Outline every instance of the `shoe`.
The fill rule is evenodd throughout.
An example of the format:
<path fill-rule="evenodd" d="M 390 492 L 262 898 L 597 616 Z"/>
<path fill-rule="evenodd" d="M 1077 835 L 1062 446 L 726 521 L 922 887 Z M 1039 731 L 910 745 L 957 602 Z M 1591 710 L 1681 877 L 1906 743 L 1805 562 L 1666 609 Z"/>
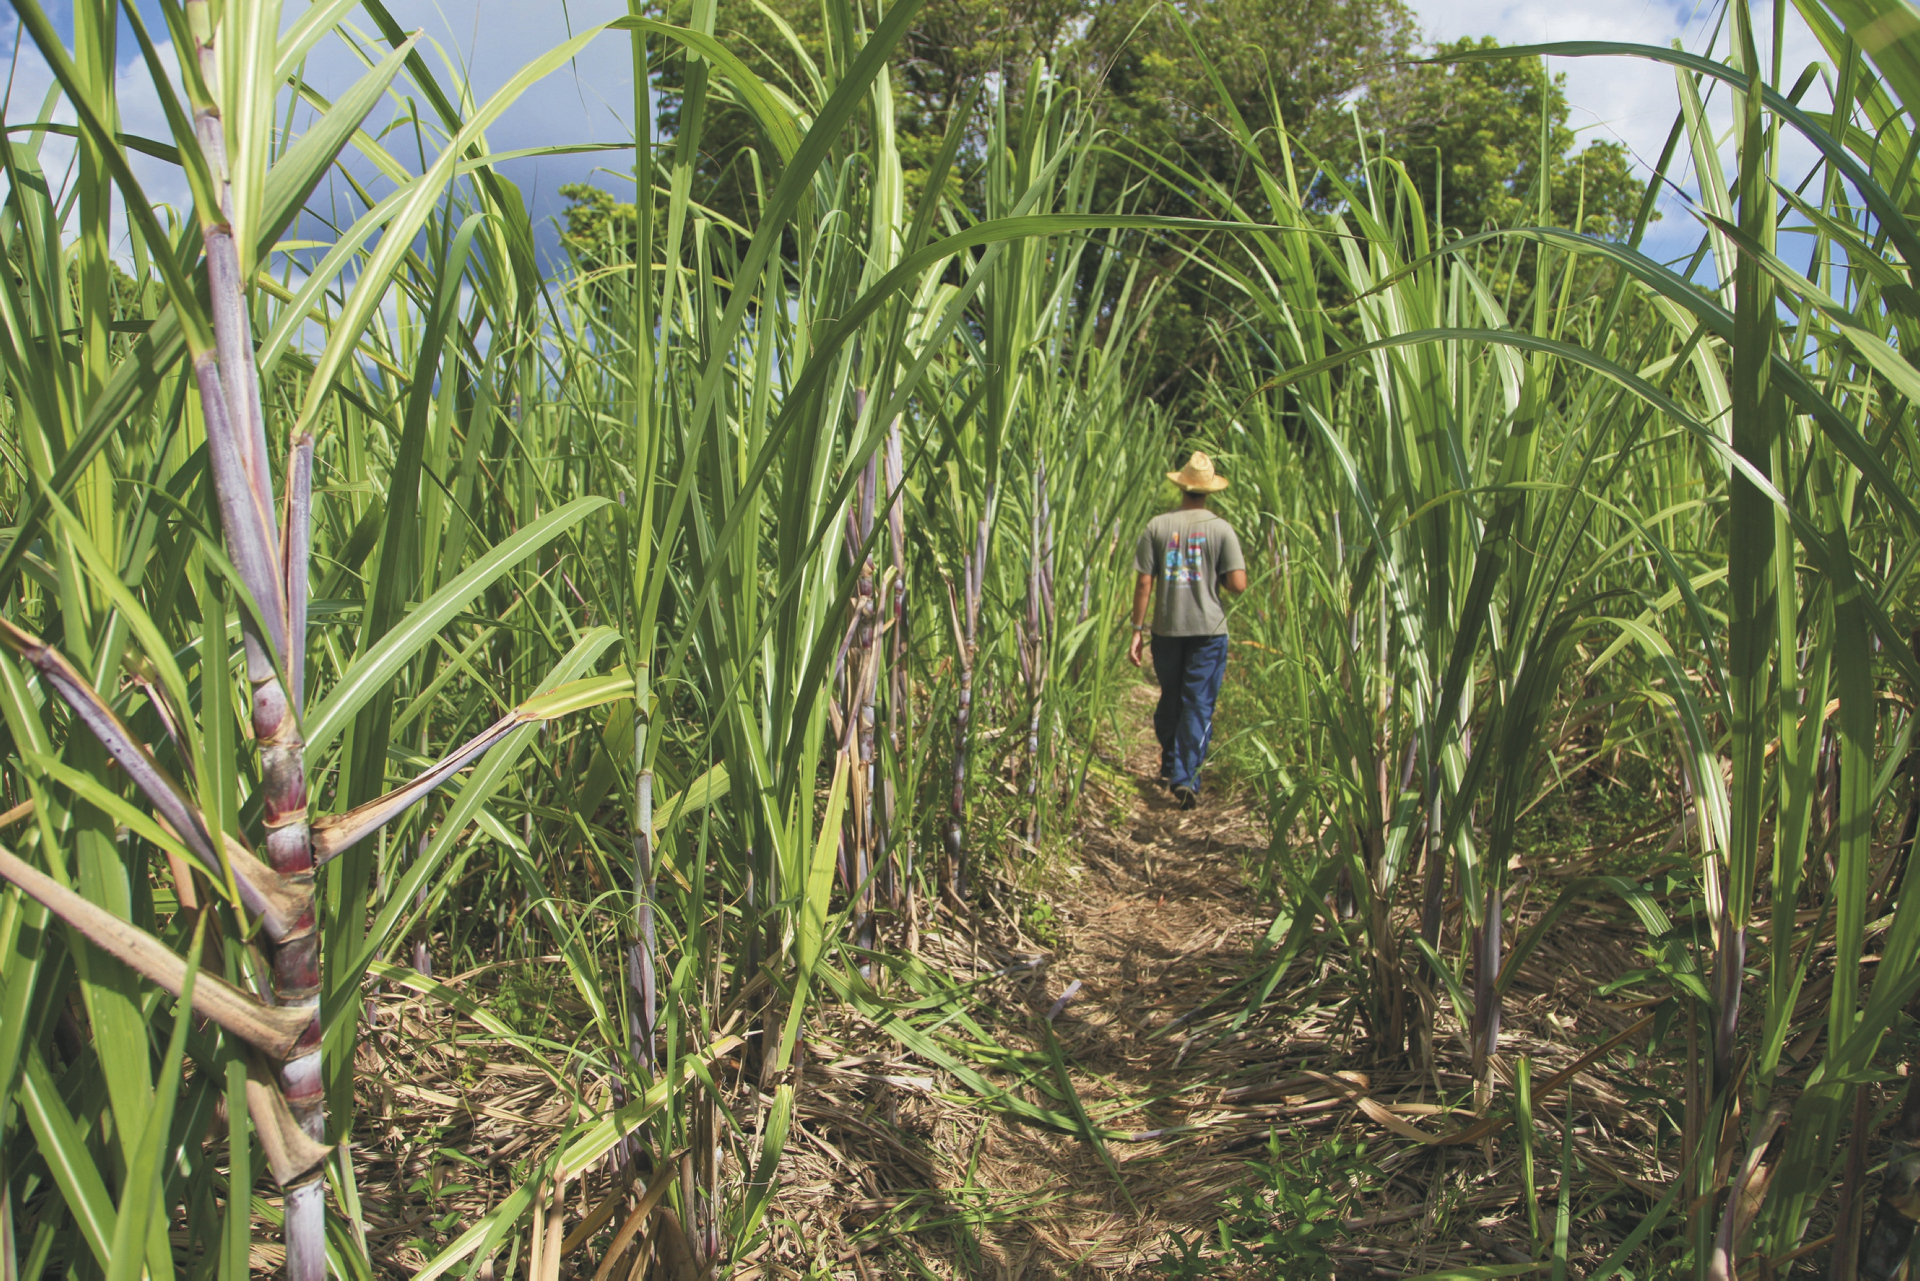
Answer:
<path fill-rule="evenodd" d="M 1198 805 L 1198 793 L 1192 788 L 1177 784 L 1173 789 L 1173 794 L 1180 810 L 1186 811 L 1195 810 Z"/>

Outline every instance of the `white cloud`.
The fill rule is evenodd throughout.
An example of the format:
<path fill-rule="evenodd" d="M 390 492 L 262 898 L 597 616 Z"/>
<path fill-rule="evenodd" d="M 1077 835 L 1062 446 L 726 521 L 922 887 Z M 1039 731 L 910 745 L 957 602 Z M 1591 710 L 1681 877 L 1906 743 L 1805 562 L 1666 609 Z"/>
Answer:
<path fill-rule="evenodd" d="M 1731 21 L 1719 22 L 1720 7 L 1665 0 L 1411 0 L 1423 33 L 1432 40 L 1491 34 L 1507 45 L 1599 40 L 1667 48 L 1676 39 L 1686 51 L 1725 58 Z M 1641 58 L 1610 56 L 1552 59 L 1551 70 L 1565 75 L 1571 126 L 1586 138 L 1625 142 L 1642 176 L 1651 174 L 1681 107 L 1673 67 Z M 1700 237 L 1700 228 L 1681 197 L 1669 191 L 1660 204 L 1664 218 L 1650 231 L 1646 248 L 1660 257 L 1688 253 Z M 1789 86 L 1808 63 L 1826 61 L 1822 48 L 1795 12 L 1788 10 L 1782 73 Z M 1730 96 L 1721 85 L 1708 96 L 1709 117 L 1721 139 L 1722 162 L 1731 173 Z M 1789 130 L 1784 132 L 1782 175 L 1796 178 L 1813 162 L 1814 151 Z M 1684 138 L 1668 177 L 1691 196 L 1699 190 Z M 1772 52 L 1771 8 L 1755 5 L 1756 39 L 1764 59 Z M 1828 108 L 1824 87 L 1816 83 L 1806 102 L 1816 109 Z"/>
<path fill-rule="evenodd" d="M 404 28 L 425 30 L 427 62 L 450 84 L 466 77 L 475 101 L 486 99 L 530 60 L 575 34 L 627 12 L 626 0 L 390 0 L 390 9 Z M 1491 34 L 1507 44 L 1584 40 L 1630 42 L 1663 47 L 1677 39 L 1689 50 L 1725 55 L 1726 31 L 1713 38 L 1719 8 L 1687 0 L 1412 0 L 1422 32 L 1432 40 Z M 632 70 L 628 38 L 611 32 L 592 42 L 572 61 L 530 87 L 490 131 L 489 142 L 498 152 L 580 142 L 628 143 L 632 137 Z M 1672 69 L 1629 57 L 1554 58 L 1552 70 L 1565 74 L 1573 127 L 1584 137 L 1625 142 L 1644 174 L 1657 159 L 1679 107 Z M 616 152 L 505 161 L 501 168 L 529 201 L 544 246 L 554 244 L 549 222 L 563 208 L 559 185 L 594 177 L 596 167 L 625 171 L 631 157 Z M 130 35 L 122 42 L 121 107 L 125 130 L 165 140 L 167 127 Z M 310 80 L 330 97 L 342 91 L 361 73 L 362 63 L 339 39 L 328 38 L 313 50 L 306 70 Z M 30 42 L 23 41 L 15 73 L 8 119 L 15 124 L 32 117 L 52 78 Z M 1699 233 L 1682 200 L 1669 192 L 1648 246 L 1660 253 L 1685 253 Z M 150 198 L 186 210 L 187 190 L 177 168 L 137 155 L 134 167 Z M 1789 82 L 1823 51 L 1790 9 L 1784 73 Z M 71 142 L 52 137 L 43 148 L 43 164 L 57 183 L 71 156 Z M 1813 158 L 1810 147 L 1791 141 L 1782 174 L 1795 178 Z M 1676 185 L 1694 191 L 1691 160 L 1682 154 L 1669 173 Z M 1725 131 L 1730 94 L 1715 90 L 1709 108 L 1717 127 Z M 412 137 L 396 130 L 384 139 L 397 156 L 413 159 Z M 1762 49 L 1771 49 L 1770 6 L 1755 6 Z M 376 111 L 374 124 L 404 126 L 404 112 L 397 106 Z M 0 18 L 0 41 L 15 38 L 19 24 Z M 357 18 L 376 55 L 381 49 L 361 16 Z M 1825 106 L 1824 87 L 1814 88 L 1809 105 Z M 165 34 L 157 13 L 149 15 L 149 30 Z M 297 0 L 288 0 L 289 21 L 303 11 Z M 72 110 L 62 105 L 55 118 L 70 123 Z M 619 189 L 619 179 L 601 174 L 597 180 Z"/>
<path fill-rule="evenodd" d="M 387 7 L 404 29 L 424 31 L 422 55 L 446 88 L 465 82 L 474 104 L 485 102 L 532 60 L 574 36 L 627 12 L 625 0 L 398 0 Z M 591 41 L 570 61 L 527 88 L 488 132 L 489 146 L 499 152 L 590 142 L 631 145 L 632 67 L 628 36 L 608 32 Z M 618 187 L 615 179 L 593 173 L 594 169 L 630 170 L 631 152 L 610 152 L 526 158 L 504 162 L 499 169 L 527 198 L 543 245 L 551 249 L 553 239 L 547 224 L 565 205 L 557 190 L 563 183 L 593 179 Z M 306 71 L 311 82 L 330 96 L 346 89 L 365 67 L 338 39 L 317 47 Z M 412 157 L 414 141 L 395 133 L 385 143 L 397 156 Z M 375 114 L 394 123 L 405 119 L 398 107 Z M 421 117 L 437 126 L 423 102 Z"/>
<path fill-rule="evenodd" d="M 1514 0 L 1491 4 L 1460 0 L 1420 0 L 1414 6 L 1424 32 L 1433 40 L 1489 34 L 1510 45 L 1573 41 L 1607 41 L 1664 46 L 1677 37 L 1692 49 L 1705 37 L 1700 19 L 1681 6 L 1661 0 L 1626 0 L 1609 4 L 1596 0 Z M 1657 158 L 1677 105 L 1671 71 L 1655 63 L 1623 58 L 1555 59 L 1553 70 L 1566 74 L 1573 126 L 1587 135 L 1626 142 L 1649 165 Z"/>
<path fill-rule="evenodd" d="M 625 0 L 395 0 L 388 7 L 403 28 L 424 30 L 423 57 L 449 90 L 465 80 L 475 103 L 487 100 L 530 61 L 573 36 L 627 12 Z M 522 150 L 554 144 L 596 142 L 630 145 L 632 106 L 630 45 L 624 33 L 607 33 L 589 43 L 574 59 L 527 88 L 487 134 L 494 151 Z M 509 160 L 500 167 L 528 199 L 544 245 L 553 244 L 546 223 L 564 207 L 557 189 L 563 183 L 591 178 L 597 166 L 623 171 L 631 166 L 630 151 Z M 171 140 L 160 101 L 130 32 L 123 27 L 119 81 L 121 129 L 168 144 Z M 12 128 L 35 119 L 54 77 L 10 13 L 0 20 L 0 38 L 8 49 L 19 41 L 6 117 Z M 317 90 L 331 98 L 344 91 L 365 69 L 359 57 L 338 38 L 328 37 L 310 52 L 305 73 Z M 135 152 L 131 164 L 150 203 L 170 205 L 184 216 L 190 216 L 190 192 L 178 167 Z M 416 147 L 401 104 L 377 108 L 368 126 L 403 163 L 418 164 Z M 41 149 L 41 164 L 56 189 L 67 179 L 73 153 L 72 139 L 48 136 Z M 359 211 L 343 187 L 316 197 L 318 207 L 333 204 L 344 218 Z M 362 15 L 356 15 L 369 53 L 377 57 L 386 50 Z M 427 149 L 431 156 L 438 124 L 423 101 L 419 115 L 430 127 Z M 54 122 L 71 125 L 75 118 L 71 106 L 61 101 L 53 113 Z M 177 76 L 177 61 L 169 43 L 160 45 L 161 63 Z M 348 158 L 356 174 L 378 189 L 371 167 Z M 147 13 L 149 31 L 166 35 L 159 13 Z M 285 12 L 290 24 L 306 7 L 290 1 Z M 307 128 L 312 117 L 303 111 L 295 116 L 295 130 Z M 395 87 L 403 97 L 409 92 L 403 78 Z M 72 34 L 62 15 L 63 38 Z"/>
<path fill-rule="evenodd" d="M 15 20 L 0 22 L 0 42 L 12 55 L 9 62 L 5 114 L 10 137 L 18 146 L 34 136 L 19 127 L 38 122 L 54 80 L 53 72 Z M 115 82 L 122 132 L 166 143 L 170 141 L 162 107 L 136 47 L 130 38 L 124 44 Z M 130 153 L 130 169 L 150 205 L 168 205 L 182 217 L 190 216 L 188 187 L 178 167 L 140 152 Z M 37 159 L 57 205 L 73 176 L 74 138 L 48 134 L 41 137 Z M 49 122 L 71 127 L 78 121 L 72 106 L 62 97 L 55 103 Z M 124 216 L 116 193 L 113 221 L 122 261 L 127 257 L 124 239 Z M 173 64 L 171 44 L 159 43 L 158 51 L 164 64 Z"/>

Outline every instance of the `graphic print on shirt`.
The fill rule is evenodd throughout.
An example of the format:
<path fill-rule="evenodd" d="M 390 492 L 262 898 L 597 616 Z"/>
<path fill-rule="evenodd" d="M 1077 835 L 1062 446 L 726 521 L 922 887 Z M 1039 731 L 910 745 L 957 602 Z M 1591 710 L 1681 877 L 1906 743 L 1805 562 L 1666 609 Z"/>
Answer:
<path fill-rule="evenodd" d="M 1170 586 L 1184 586 L 1200 582 L 1207 541 L 1207 535 L 1199 532 L 1190 532 L 1184 535 L 1176 531 L 1169 536 L 1163 571 L 1163 581 Z"/>

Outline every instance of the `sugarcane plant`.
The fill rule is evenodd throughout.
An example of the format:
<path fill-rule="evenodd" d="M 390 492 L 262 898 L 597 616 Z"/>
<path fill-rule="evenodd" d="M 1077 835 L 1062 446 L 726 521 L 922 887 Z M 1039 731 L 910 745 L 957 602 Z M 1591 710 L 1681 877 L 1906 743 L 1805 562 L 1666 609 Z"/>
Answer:
<path fill-rule="evenodd" d="M 643 1181 L 614 1257 L 717 1270 L 761 1235 L 803 1076 L 793 1070 L 812 992 L 868 1000 L 852 971 L 888 982 L 886 911 L 914 920 L 918 846 L 948 735 L 925 730 L 950 695 L 928 676 L 942 626 L 938 592 L 908 592 L 966 561 L 967 632 L 1028 745 L 1029 818 L 1048 787 L 1053 718 L 1100 716 L 1057 672 L 1107 673 L 1129 525 L 1154 463 L 1120 373 L 1141 300 L 1126 284 L 1074 301 L 1088 254 L 1108 282 L 1119 237 L 1183 224 L 1090 208 L 1089 142 L 1077 104 L 1044 68 L 996 127 L 1018 144 L 978 222 L 947 194 L 973 116 L 957 112 L 916 207 L 908 208 L 887 65 L 917 6 L 895 5 L 868 28 L 852 5 L 833 4 L 830 49 L 791 94 L 769 88 L 714 38 L 717 5 L 696 4 L 684 27 L 636 11 L 542 53 L 485 100 L 439 80 L 379 0 L 285 14 L 275 3 L 162 4 L 178 66 L 168 66 L 137 5 L 77 5 L 71 54 L 32 0 L 15 6 L 78 122 L 72 193 L 42 170 L 55 112 L 5 122 L 0 317 L 11 526 L 0 545 L 0 702 L 10 746 L 0 947 L 0 1262 L 33 1275 L 88 1255 L 107 1275 L 248 1271 L 257 1144 L 286 1193 L 277 1206 L 292 1276 L 352 1271 L 367 1248 L 353 1155 L 356 1042 L 379 993 L 419 996 L 479 1020 L 589 1118 L 423 1267 L 427 1277 L 518 1257 L 554 1274 L 581 1183 Z M 633 221 L 551 280 L 541 275 L 524 200 L 493 165 L 485 131 L 530 83 L 615 32 L 633 42 L 635 136 Z M 589 1027 L 554 1064 L 555 1047 L 433 979 L 479 947 L 507 964 L 554 955 Z M 169 226 L 136 184 L 114 104 L 120 32 L 130 32 L 173 135 L 147 156 L 181 166 L 194 216 Z M 756 190 L 756 225 L 736 227 L 694 200 L 707 109 L 749 110 L 780 162 Z M 331 102 L 300 70 L 356 10 L 386 51 Z M 753 1128 L 731 1130 L 710 1064 L 751 1042 Z M 1031 686 L 993 611 L 1025 585 L 1039 611 Z M 681 75 L 677 133 L 660 140 L 655 89 L 667 67 Z M 1080 595 L 1072 627 L 1053 622 L 1053 558 Z M 995 514 L 1038 481 L 1039 528 Z M 125 281 L 110 257 L 118 218 L 133 249 Z M 728 1143 L 749 1179 L 732 1198 L 721 1161 Z M 967 722 L 961 721 L 956 797 L 965 821 Z M 1048 468 L 999 472 L 1007 448 Z"/>
<path fill-rule="evenodd" d="M 1029 532 L 1024 612 L 1015 629 L 1020 671 L 1028 703 L 1025 743 L 1023 810 L 1019 840 L 1030 851 L 1037 849 L 1040 837 L 1041 779 L 1043 771 L 1041 740 L 1043 711 L 1055 625 L 1053 521 L 1049 504 L 1045 462 L 1036 460 L 1033 470 L 1029 503 Z"/>
<path fill-rule="evenodd" d="M 276 494 L 249 293 L 267 255 L 411 55 L 406 39 L 278 158 L 270 156 L 277 67 L 296 65 L 325 23 L 281 24 L 277 4 L 232 5 L 216 21 L 203 2 L 166 8 L 179 53 L 180 100 L 137 11 L 126 12 L 178 144 L 197 220 L 172 237 L 157 223 L 116 132 L 90 41 L 118 21 L 114 7 L 90 8 L 71 57 L 37 6 L 18 9 L 80 122 L 82 182 L 91 200 L 117 194 L 160 287 L 143 334 L 110 370 L 90 338 L 86 372 L 68 393 L 49 345 L 67 311 L 63 265 L 50 199 L 29 154 L 8 154 L 9 219 L 32 267 L 3 297 L 13 423 L 33 459 L 30 485 L 5 556 L 11 618 L 0 619 L 12 745 L 21 753 L 39 863 L 0 849 L 0 874 L 70 930 L 65 973 L 107 986 L 124 1013 L 93 1026 L 127 1163 L 116 1209 L 28 1034 L 37 982 L 62 990 L 61 963 L 38 948 L 47 917 L 9 905 L 6 989 L 11 1006 L 2 1080 L 22 1070 L 34 1102 L 25 1117 L 43 1156 L 59 1155 L 60 1191 L 88 1229 L 81 1236 L 109 1276 L 172 1271 L 163 1229 L 170 1181 L 156 1176 L 176 1147 L 166 1124 L 145 1124 L 153 1102 L 168 1116 L 184 1070 L 157 1080 L 100 1037 L 145 1030 L 124 1021 L 140 1000 L 131 975 L 167 990 L 221 1034 L 188 1040 L 209 1103 L 212 1083 L 226 1082 L 233 1137 L 233 1176 L 247 1170 L 248 1122 L 283 1190 L 287 1267 L 291 1276 L 323 1277 L 328 1269 L 324 1044 L 351 1060 L 352 1017 L 342 1035 L 324 1010 L 316 871 L 386 826 L 519 730 L 626 693 L 624 675 L 554 689 L 509 710 L 490 727 L 400 788 L 338 813 L 311 815 L 307 768 L 432 627 L 604 501 L 582 499 L 527 525 L 343 671 L 316 710 L 305 699 L 316 412 L 327 380 L 315 378 L 306 410 L 288 426 Z M 199 640 L 201 673 L 192 684 L 177 659 L 166 609 L 138 585 L 159 545 L 163 510 L 146 503 L 125 543 L 108 444 L 155 462 L 174 503 L 191 492 L 190 476 L 211 482 L 207 523 L 176 551 L 159 548 L 208 608 Z M 248 820 L 252 843 L 235 832 L 235 766 L 226 725 L 229 599 L 236 608 L 254 766 Z M 176 899 L 192 919 L 193 963 L 128 918 L 153 853 L 174 867 Z M 325 360 L 339 362 L 358 340 L 387 280 L 370 267 L 330 335 Z M 451 169 L 451 156 L 387 213 L 390 237 L 421 225 Z M 227 1267 L 245 1265 L 251 1196 L 228 1184 Z M 98 264 L 104 221 L 86 225 L 77 257 Z M 52 592 L 20 576 L 51 551 Z M 76 319 L 104 339 L 110 315 L 90 308 Z M 132 697 L 109 692 L 122 670 L 140 673 Z M 26 625 L 34 616 L 65 633 L 62 646 Z M 85 734 L 60 735 L 55 700 Z M 163 731 L 158 747 L 134 726 L 141 719 Z M 227 977 L 197 968 L 217 956 Z"/>
<path fill-rule="evenodd" d="M 622 849 L 621 978 L 598 990 L 591 956 L 580 961 L 582 999 L 602 1002 L 621 1027 L 594 1056 L 614 1078 L 622 1117 L 656 1094 L 663 1106 L 619 1151 L 625 1174 L 660 1190 L 619 1248 L 634 1261 L 656 1248 L 708 1267 L 759 1238 L 797 1102 L 804 1019 L 844 942 L 864 976 L 883 983 L 887 912 L 913 913 L 916 803 L 940 737 L 920 731 L 909 581 L 923 569 L 924 541 L 907 533 L 948 490 L 912 480 L 953 431 L 969 431 L 967 337 L 988 279 L 1022 240 L 1102 229 L 1117 218 L 1050 201 L 1046 187 L 995 219 L 958 226 L 943 195 L 970 121 L 960 112 L 944 137 L 918 207 L 907 209 L 885 60 L 913 17 L 900 5 L 867 33 L 849 11 L 823 61 L 796 42 L 789 51 L 806 72 L 796 108 L 713 42 L 714 7 L 696 5 L 685 28 L 632 17 L 637 85 L 675 63 L 681 87 L 675 137 L 657 142 L 644 92 L 632 222 L 583 250 L 563 292 L 566 395 L 551 398 L 544 430 L 592 438 L 577 484 L 622 495 L 600 563 L 620 567 L 618 580 L 591 573 L 581 587 L 599 616 L 620 619 L 621 643 L 642 688 L 630 714 L 613 711 L 592 757 L 608 788 L 574 804 L 591 812 L 617 790 L 626 822 L 587 821 L 596 845 Z M 722 93 L 751 112 L 784 163 L 754 191 L 761 222 L 734 228 L 691 201 L 707 114 Z M 719 1159 L 730 1135 L 711 1084 L 687 1079 L 686 1062 L 730 1045 L 729 1022 L 749 1029 L 745 1054 L 766 1100 L 748 1107 L 757 1139 L 734 1152 L 751 1177 L 740 1201 L 728 1201 Z M 534 1206 L 547 1206 L 543 1243 L 554 1245 L 551 1175 L 542 1174 L 444 1251 L 429 1272 L 497 1250 Z M 542 817 L 534 840 L 563 844 L 569 824 Z M 584 903 L 561 909 L 585 933 L 598 929 Z M 703 806 L 695 833 L 673 795 Z M 564 1154 L 550 1168 L 571 1181 L 582 1167 Z"/>
<path fill-rule="evenodd" d="M 1463 57 L 1635 56 L 1673 67 L 1682 108 L 1634 223 L 1618 241 L 1552 223 L 1536 190 L 1534 227 L 1435 235 L 1405 169 L 1376 159 L 1356 186 L 1278 140 L 1279 162 L 1248 132 L 1239 144 L 1283 233 L 1249 233 L 1247 256 L 1197 254 L 1259 309 L 1254 335 L 1225 335 L 1231 378 L 1215 393 L 1286 555 L 1269 614 L 1275 678 L 1260 695 L 1303 746 L 1272 741 L 1274 847 L 1295 901 L 1274 924 L 1278 948 L 1240 1021 L 1250 1016 L 1311 939 L 1314 916 L 1338 930 L 1331 871 L 1344 867 L 1361 899 L 1349 943 L 1365 950 L 1369 1026 L 1382 1053 L 1429 1055 L 1450 1021 L 1470 1053 L 1478 1111 L 1495 1110 L 1503 999 L 1534 946 L 1581 895 L 1618 896 L 1643 926 L 1657 998 L 1642 1027 L 1680 1067 L 1673 1183 L 1637 1232 L 1644 1242 L 1668 1222 L 1692 1275 L 1725 1277 L 1754 1255 L 1776 1268 L 1800 1252 L 1827 1188 L 1840 1182 L 1833 1275 L 1887 1275 L 1897 1230 L 1882 1214 L 1865 1251 L 1871 1075 L 1920 980 L 1907 838 L 1893 806 L 1914 724 L 1890 693 L 1915 679 L 1907 618 L 1919 515 L 1912 498 L 1911 228 L 1905 214 L 1915 83 L 1912 40 L 1875 35 L 1875 7 L 1810 1 L 1797 7 L 1832 61 L 1833 110 L 1810 113 L 1782 75 L 1785 35 L 1776 22 L 1770 50 L 1746 5 L 1729 4 L 1724 58 L 1640 46 L 1571 44 L 1466 53 Z M 1523 931 L 1513 927 L 1522 817 L 1583 763 L 1627 755 L 1663 783 L 1691 923 L 1675 920 L 1656 885 L 1614 875 L 1577 879 Z M 1700 239 L 1689 260 L 1661 264 L 1640 249 L 1658 189 L 1678 154 L 1698 175 Z M 1789 182 L 1780 172 L 1788 130 L 1812 148 L 1812 171 Z M 1354 327 L 1324 324 L 1327 281 L 1353 302 Z M 1709 118 L 1714 92 L 1734 98 L 1729 154 Z M 1781 249 L 1790 222 L 1811 241 L 1804 269 Z M 1427 859 L 1416 911 L 1402 883 L 1415 858 Z M 1338 189 L 1338 208 L 1318 213 L 1298 193 Z M 1411 1022 L 1396 1003 L 1402 984 L 1420 1006 Z M 1903 1155 L 1888 1178 L 1896 1192 L 1911 1175 Z"/>

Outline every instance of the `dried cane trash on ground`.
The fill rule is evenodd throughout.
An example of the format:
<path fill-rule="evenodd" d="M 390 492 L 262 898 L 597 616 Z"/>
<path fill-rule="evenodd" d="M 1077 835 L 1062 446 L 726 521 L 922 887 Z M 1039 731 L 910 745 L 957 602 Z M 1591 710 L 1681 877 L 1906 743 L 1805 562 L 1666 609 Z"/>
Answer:
<path fill-rule="evenodd" d="M 773 1216 L 785 1223 L 754 1265 L 767 1277 L 1413 1276 L 1447 1267 L 1520 1263 L 1534 1256 L 1514 1136 L 1455 1146 L 1431 1141 L 1473 1123 L 1469 1065 L 1450 1004 L 1437 1012 L 1432 1070 L 1375 1061 L 1356 1022 L 1353 980 L 1340 941 L 1315 940 L 1256 1016 L 1231 1029 L 1276 907 L 1255 901 L 1241 870 L 1266 844 L 1264 823 L 1243 797 L 1217 797 L 1185 814 L 1153 783 L 1151 744 L 1135 741 L 1107 817 L 1094 802 L 1048 897 L 1056 945 L 1048 950 L 1021 934 L 1019 916 L 928 925 L 922 955 L 958 982 L 1001 974 L 977 990 L 972 1015 L 1013 1060 L 990 1080 L 1054 1111 L 1066 1092 L 1048 1065 L 1050 1029 L 1077 1101 L 1105 1143 L 1020 1122 L 843 1009 L 823 1008 L 814 1067 Z M 1651 1155 L 1653 1130 L 1633 1098 L 1652 1087 L 1628 1061 L 1646 1042 L 1640 1006 L 1594 998 L 1595 976 L 1625 973 L 1639 963 L 1633 924 L 1603 913 L 1563 918 L 1536 950 L 1512 987 L 1499 1073 L 1527 1054 L 1536 1084 L 1567 1078 L 1538 1102 L 1536 1215 L 1552 1234 L 1563 1142 L 1571 1145 L 1584 1215 L 1570 1227 L 1570 1260 L 1599 1260 L 1626 1235 L 1673 1178 Z M 1269 1234 L 1279 1251 L 1248 1263 L 1220 1253 L 1221 1218 L 1238 1241 Z"/>
<path fill-rule="evenodd" d="M 1569 1260 L 1577 1270 L 1607 1256 L 1672 1184 L 1648 1101 L 1676 1089 L 1673 1065 L 1645 1062 L 1645 1003 L 1593 994 L 1640 963 L 1637 928 L 1615 905 L 1597 902 L 1563 916 L 1528 959 L 1510 989 L 1493 1113 L 1503 1113 L 1517 1057 L 1529 1057 L 1536 1096 L 1534 1218 L 1526 1210 L 1520 1146 L 1511 1128 L 1463 1144 L 1443 1141 L 1475 1124 L 1468 1057 L 1451 1002 L 1438 998 L 1430 1068 L 1376 1056 L 1358 1014 L 1356 969 L 1341 939 L 1317 934 L 1253 1016 L 1240 1020 L 1278 905 L 1257 900 L 1242 871 L 1266 845 L 1265 821 L 1245 797 L 1215 794 L 1201 810 L 1181 813 L 1154 783 L 1150 743 L 1134 741 L 1123 774 L 1113 772 L 1026 914 L 1009 885 L 983 885 L 981 910 L 932 913 L 868 1006 L 827 999 L 811 1011 L 795 1117 L 762 1243 L 730 1273 L 772 1278 L 986 1278 L 1406 1276 L 1538 1259 L 1534 1231 L 1553 1234 L 1564 1156 L 1571 1156 Z M 393 1275 L 407 1275 L 507 1193 L 515 1166 L 548 1151 L 574 1117 L 550 1070 L 487 1060 L 485 1041 L 434 1004 L 401 992 L 371 1000 L 357 1161 L 370 1252 Z M 719 1079 L 747 1139 L 768 1101 L 734 1059 Z M 573 1187 L 565 1218 L 569 1234 L 620 1187 L 598 1170 Z M 955 999 L 906 1011 L 928 1042 L 910 1046 L 887 1008 L 917 999 L 906 970 Z M 1554 898 L 1551 880 L 1582 874 L 1577 861 L 1535 869 L 1522 929 Z M 593 1275 L 592 1242 L 569 1257 L 561 1275 Z M 733 1153 L 721 1171 L 735 1194 L 745 1177 Z M 1144 725 L 1144 689 L 1129 716 Z"/>

